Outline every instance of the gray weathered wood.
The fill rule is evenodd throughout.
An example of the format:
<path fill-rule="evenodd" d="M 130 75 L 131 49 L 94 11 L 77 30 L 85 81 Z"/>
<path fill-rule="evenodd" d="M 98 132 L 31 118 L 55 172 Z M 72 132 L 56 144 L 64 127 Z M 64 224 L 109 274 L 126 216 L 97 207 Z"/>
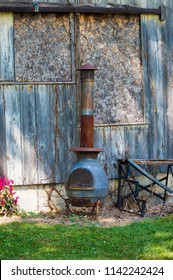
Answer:
<path fill-rule="evenodd" d="M 64 181 L 70 167 L 72 165 L 73 159 L 68 149 L 74 146 L 75 130 L 75 125 L 76 121 L 74 112 L 75 108 L 75 97 L 74 99 L 75 86 L 55 85 L 9 85 L 2 85 L 0 92 L 0 105 L 1 127 L 2 133 L 0 137 L 1 141 L 1 163 L 2 174 L 7 176 L 15 181 L 15 184 L 22 185 L 52 183 Z M 7 173 L 5 169 L 6 159 L 7 157 Z"/>
<path fill-rule="evenodd" d="M 5 80 L 13 80 L 14 78 L 14 60 L 13 41 L 13 14 L 11 13 L 0 13 L 0 81 Z"/>
<path fill-rule="evenodd" d="M 166 119 L 171 118 L 171 114 L 167 114 L 167 106 L 169 109 L 172 103 L 170 98 L 171 94 L 169 83 L 169 77 L 171 70 L 170 64 L 172 60 L 171 57 L 171 46 L 169 46 L 168 40 L 172 43 L 172 36 L 171 32 L 168 37 L 167 34 L 171 21 L 161 22 L 157 16 L 149 16 L 142 15 L 141 18 L 142 51 L 143 60 L 144 78 L 145 106 L 145 113 L 146 121 L 149 120 L 150 124 L 149 152 L 150 158 L 172 158 L 172 148 L 168 142 L 171 136 L 172 140 L 172 131 L 170 134 L 168 131 L 168 124 L 173 123 Z M 167 100 L 168 97 L 169 103 Z"/>
<path fill-rule="evenodd" d="M 5 113 L 4 115 L 5 110 L 4 97 L 4 93 L 3 86 L 0 86 L 0 177 L 5 176 L 6 176 L 7 172 L 6 167 L 6 136 L 5 119 Z"/>
<path fill-rule="evenodd" d="M 20 108 L 21 116 L 20 121 L 21 125 L 20 136 L 21 134 L 22 156 L 22 178 L 23 184 L 35 184 L 38 182 L 37 173 L 38 169 L 37 168 L 36 143 L 37 138 L 36 123 L 36 115 L 35 92 L 35 88 L 32 84 L 32 86 L 28 85 L 28 86 L 24 85 L 23 87 L 22 85 L 17 88 L 20 92 Z"/>
<path fill-rule="evenodd" d="M 172 53 L 173 47 L 173 31 L 172 33 L 173 27 L 173 1 L 166 0 L 167 8 L 167 17 L 165 23 L 162 27 L 164 46 L 164 50 L 163 54 L 164 60 L 163 70 L 164 76 L 164 95 L 166 99 L 166 108 L 165 112 L 166 124 L 166 140 L 165 145 L 166 143 L 167 153 L 166 158 L 173 158 L 173 55 L 173 51 Z"/>
<path fill-rule="evenodd" d="M 5 110 L 6 139 L 7 159 L 7 174 L 5 174 L 17 184 L 22 184 L 22 160 L 21 162 L 22 157 L 21 128 L 20 102 L 20 93 L 17 87 L 6 86 L 5 88 L 4 86 L 4 94 L 6 107 Z"/>

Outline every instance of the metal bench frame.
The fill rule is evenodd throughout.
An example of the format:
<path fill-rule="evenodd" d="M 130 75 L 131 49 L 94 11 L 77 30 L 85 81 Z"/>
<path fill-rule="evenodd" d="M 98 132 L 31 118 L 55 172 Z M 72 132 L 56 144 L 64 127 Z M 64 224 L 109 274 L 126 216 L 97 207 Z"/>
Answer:
<path fill-rule="evenodd" d="M 167 192 L 173 194 L 173 190 L 167 186 L 168 182 L 168 180 L 170 173 L 173 177 L 173 160 L 146 160 L 128 159 L 124 160 L 120 159 L 118 161 L 118 187 L 117 206 L 120 210 L 122 208 L 122 204 L 124 200 L 129 198 L 131 196 L 133 197 L 137 204 L 139 209 L 140 214 L 143 216 L 145 215 L 146 207 L 146 200 L 139 198 L 139 193 L 142 191 L 146 191 L 155 196 L 159 198 L 165 202 Z M 167 165 L 167 169 L 166 176 L 158 180 L 152 175 L 141 167 L 139 164 L 156 165 Z M 140 184 L 140 182 L 134 178 L 133 174 L 132 173 L 132 168 L 136 170 L 142 175 L 148 178 L 151 182 L 151 183 L 144 185 Z M 150 188 L 154 185 L 157 185 L 162 189 L 164 190 L 164 194 L 162 195 L 159 193 L 155 192 Z M 127 182 L 128 186 L 130 190 L 128 194 L 124 195 L 122 194 L 122 190 L 124 186 L 124 181 Z M 165 180 L 165 185 L 161 182 Z M 133 186 L 135 186 L 135 190 L 134 188 Z"/>

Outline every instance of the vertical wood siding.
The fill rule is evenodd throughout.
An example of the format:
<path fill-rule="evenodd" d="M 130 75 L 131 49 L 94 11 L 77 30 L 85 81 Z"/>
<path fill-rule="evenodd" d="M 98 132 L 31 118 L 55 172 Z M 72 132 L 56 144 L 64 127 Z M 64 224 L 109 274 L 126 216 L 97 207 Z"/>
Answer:
<path fill-rule="evenodd" d="M 5 115 L 4 117 L 5 107 L 3 94 L 0 94 L 0 175 L 1 177 L 5 174 L 7 173 L 6 166 L 6 136 L 5 129 L 6 131 L 5 124 Z M 0 93 L 1 91 L 1 85 L 0 87 Z"/>
<path fill-rule="evenodd" d="M 118 173 L 114 166 L 114 162 L 116 164 L 118 159 L 131 158 L 140 158 L 149 159 L 148 149 L 149 145 L 148 139 L 149 135 L 149 126 L 146 124 L 140 125 L 125 125 L 109 127 L 99 127 L 95 128 L 95 147 L 104 148 L 104 152 L 100 153 L 98 157 L 99 161 L 103 166 L 109 178 L 118 178 Z"/>
<path fill-rule="evenodd" d="M 166 114 L 167 126 L 167 139 L 166 144 L 168 148 L 168 152 L 167 157 L 172 158 L 173 156 L 173 19 L 173 1 L 168 1 L 167 12 L 167 19 L 163 28 L 164 35 L 165 47 L 164 51 L 165 59 L 164 69 L 163 70 L 166 75 L 165 76 L 164 92 L 166 96 L 167 100 L 166 106 L 167 108 Z"/>
<path fill-rule="evenodd" d="M 161 27 L 158 16 L 142 16 L 141 22 L 142 44 L 142 48 L 144 68 L 144 78 L 145 80 L 144 85 L 145 97 L 146 111 L 145 109 L 146 118 L 150 123 L 151 134 L 150 135 L 150 143 L 155 143 L 155 149 L 151 146 L 150 150 L 150 154 L 151 158 L 164 158 L 165 136 L 165 117 L 166 109 L 165 111 L 166 99 L 164 93 L 164 82 L 163 77 L 164 74 L 162 70 L 163 69 L 162 44 L 162 40 Z"/>
<path fill-rule="evenodd" d="M 3 162 L 7 169 L 7 176 L 15 181 L 16 184 L 39 184 L 51 182 L 59 182 L 64 181 L 73 159 L 71 153 L 67 150 L 72 146 L 74 146 L 75 128 L 75 86 L 56 85 L 3 85 L 0 91 L 0 113 L 4 113 L 0 127 L 2 131 L 6 130 L 2 138 L 1 154 Z M 5 146 L 7 155 L 5 161 Z"/>
<path fill-rule="evenodd" d="M 14 59 L 13 36 L 13 13 L 0 13 L 0 81 L 3 80 L 13 80 L 14 78 Z"/>
<path fill-rule="evenodd" d="M 167 19 L 161 23 L 158 16 L 141 15 L 141 27 L 142 49 L 144 80 L 145 104 L 145 112 L 146 120 L 150 122 L 149 144 L 149 152 L 150 158 L 173 158 L 173 152 L 172 143 L 173 137 L 172 102 L 172 97 L 173 91 L 171 82 L 172 78 L 172 57 L 173 43 L 172 22 L 173 1 L 167 1 Z"/>

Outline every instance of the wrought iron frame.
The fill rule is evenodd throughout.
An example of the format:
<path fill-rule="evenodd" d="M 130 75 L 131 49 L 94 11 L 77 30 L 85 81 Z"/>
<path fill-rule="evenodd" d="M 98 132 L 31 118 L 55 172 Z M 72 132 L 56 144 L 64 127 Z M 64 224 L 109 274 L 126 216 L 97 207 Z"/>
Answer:
<path fill-rule="evenodd" d="M 169 175 L 170 173 L 173 177 L 173 160 L 134 160 L 128 159 L 124 160 L 120 159 L 119 161 L 118 159 L 118 189 L 117 202 L 117 206 L 120 210 L 122 207 L 122 203 L 123 201 L 131 196 L 133 197 L 139 209 L 139 214 L 140 212 L 143 217 L 145 215 L 146 209 L 146 200 L 141 199 L 138 195 L 142 191 L 146 191 L 155 196 L 159 198 L 165 202 L 167 192 L 173 194 L 173 190 L 168 187 L 168 181 Z M 139 164 L 145 164 L 152 165 L 150 164 L 161 165 L 166 164 L 167 166 L 167 171 L 165 176 L 159 179 L 157 179 L 152 175 L 141 167 Z M 135 179 L 131 171 L 132 168 L 136 170 L 142 175 L 149 179 L 152 182 L 143 186 L 136 178 Z M 150 189 L 153 185 L 157 185 L 162 189 L 164 190 L 164 194 L 162 195 Z M 124 195 L 122 194 L 122 190 L 124 186 L 123 181 L 127 183 L 130 190 L 128 194 Z M 165 180 L 165 185 L 161 182 Z M 131 186 L 135 186 L 135 190 L 133 187 Z"/>

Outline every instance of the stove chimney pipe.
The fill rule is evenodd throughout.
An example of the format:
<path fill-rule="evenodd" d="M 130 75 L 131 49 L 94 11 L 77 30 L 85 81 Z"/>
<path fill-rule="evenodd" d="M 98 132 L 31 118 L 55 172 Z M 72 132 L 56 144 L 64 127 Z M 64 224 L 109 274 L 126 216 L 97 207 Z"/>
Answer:
<path fill-rule="evenodd" d="M 94 96 L 93 92 L 94 76 L 94 71 L 98 69 L 94 66 L 87 64 L 84 65 L 77 70 L 81 70 L 81 136 L 80 147 L 83 148 L 93 148 L 94 144 Z"/>

